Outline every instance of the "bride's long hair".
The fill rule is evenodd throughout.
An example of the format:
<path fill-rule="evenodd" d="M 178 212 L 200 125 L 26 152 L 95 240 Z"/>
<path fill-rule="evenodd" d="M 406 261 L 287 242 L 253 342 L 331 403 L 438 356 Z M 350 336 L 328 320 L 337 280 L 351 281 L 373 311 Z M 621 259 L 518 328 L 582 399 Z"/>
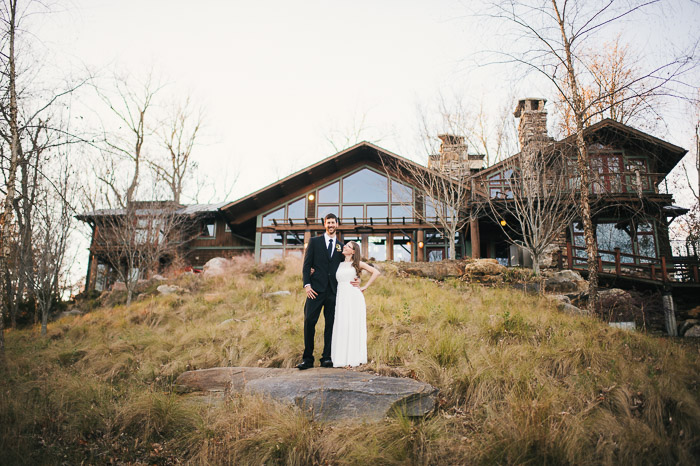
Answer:
<path fill-rule="evenodd" d="M 352 259 L 352 265 L 355 269 L 359 278 L 361 275 L 361 266 L 360 268 L 361 253 L 359 244 L 353 241 L 349 241 L 347 244 L 351 246 L 353 250 Z"/>

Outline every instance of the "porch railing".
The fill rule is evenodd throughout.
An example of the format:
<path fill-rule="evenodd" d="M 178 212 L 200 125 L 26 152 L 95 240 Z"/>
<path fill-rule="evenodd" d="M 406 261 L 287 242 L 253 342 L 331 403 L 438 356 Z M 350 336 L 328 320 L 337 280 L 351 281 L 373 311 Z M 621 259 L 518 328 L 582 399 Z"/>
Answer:
<path fill-rule="evenodd" d="M 622 252 L 618 247 L 611 251 L 599 249 L 597 254 L 598 268 L 600 273 L 624 277 L 655 281 L 662 283 L 691 283 L 700 284 L 699 270 L 700 260 L 696 257 L 664 257 L 658 258 L 626 253 Z M 573 270 L 586 271 L 588 259 L 585 246 L 576 246 L 567 241 L 566 249 L 559 252 L 557 260 L 559 268 L 565 268 Z"/>

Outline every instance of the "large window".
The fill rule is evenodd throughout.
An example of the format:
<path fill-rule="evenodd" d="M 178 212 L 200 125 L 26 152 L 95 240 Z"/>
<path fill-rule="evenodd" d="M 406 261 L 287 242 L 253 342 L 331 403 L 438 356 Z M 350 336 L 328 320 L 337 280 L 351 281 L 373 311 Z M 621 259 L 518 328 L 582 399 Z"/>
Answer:
<path fill-rule="evenodd" d="M 327 213 L 333 213 L 339 216 L 342 223 L 399 223 L 412 222 L 415 216 L 413 211 L 414 199 L 414 189 L 369 168 L 363 168 L 321 188 L 317 192 L 317 218 L 322 219 Z"/>
<path fill-rule="evenodd" d="M 306 209 L 306 198 L 302 197 L 291 202 L 273 211 L 263 215 L 262 222 L 262 226 L 271 226 L 282 223 L 290 223 L 290 219 L 294 223 L 300 223 L 304 221 Z"/>
<path fill-rule="evenodd" d="M 621 254 L 621 263 L 648 262 L 657 257 L 656 243 L 653 223 L 643 220 L 630 220 L 625 222 L 615 221 L 607 222 L 603 221 L 596 223 L 596 237 L 598 249 L 605 252 L 600 253 L 601 259 L 606 262 L 615 262 L 615 249 L 619 247 Z M 580 222 L 575 222 L 572 227 L 573 241 L 574 245 L 585 249 L 585 243 L 583 228 Z M 578 257 L 586 259 L 587 255 L 584 249 L 578 249 L 574 254 Z"/>

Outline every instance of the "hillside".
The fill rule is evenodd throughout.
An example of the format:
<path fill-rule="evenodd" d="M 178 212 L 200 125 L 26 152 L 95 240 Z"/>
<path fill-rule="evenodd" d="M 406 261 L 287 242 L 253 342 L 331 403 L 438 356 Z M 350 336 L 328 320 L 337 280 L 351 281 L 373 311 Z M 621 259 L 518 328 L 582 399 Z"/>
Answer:
<path fill-rule="evenodd" d="M 700 459 L 700 371 L 698 343 L 612 329 L 595 319 L 561 314 L 545 299 L 507 288 L 490 288 L 461 282 L 382 276 L 367 293 L 369 365 L 359 369 L 385 375 L 410 376 L 441 389 L 439 410 L 424 420 L 390 418 L 376 424 L 348 423 L 336 424 L 312 423 L 298 410 L 254 396 L 235 396 L 221 406 L 193 403 L 172 391 L 172 381 L 185 370 L 222 366 L 293 367 L 303 349 L 300 265 L 294 262 L 265 270 L 241 261 L 236 272 L 225 278 L 179 277 L 175 283 L 190 292 L 165 296 L 145 295 L 130 306 L 101 307 L 81 316 L 67 317 L 50 324 L 48 339 L 31 330 L 8 332 L 6 363 L 0 370 L 0 464 L 102 464 L 110 462 L 140 464 L 404 464 L 543 463 L 560 464 L 696 464 Z M 291 296 L 263 298 L 264 293 L 289 289 Z"/>

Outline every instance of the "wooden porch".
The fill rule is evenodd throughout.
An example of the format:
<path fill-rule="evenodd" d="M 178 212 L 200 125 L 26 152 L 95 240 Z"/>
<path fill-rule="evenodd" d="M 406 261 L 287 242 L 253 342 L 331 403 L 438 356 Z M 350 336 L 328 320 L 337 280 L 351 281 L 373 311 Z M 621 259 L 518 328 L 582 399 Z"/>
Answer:
<path fill-rule="evenodd" d="M 700 260 L 696 257 L 650 257 L 621 252 L 620 248 L 616 248 L 612 251 L 598 250 L 597 258 L 600 277 L 618 278 L 637 283 L 675 288 L 700 287 L 700 279 L 699 274 Z M 587 273 L 587 261 L 586 248 L 567 242 L 565 250 L 558 251 L 557 264 L 560 269 L 565 268 Z"/>

